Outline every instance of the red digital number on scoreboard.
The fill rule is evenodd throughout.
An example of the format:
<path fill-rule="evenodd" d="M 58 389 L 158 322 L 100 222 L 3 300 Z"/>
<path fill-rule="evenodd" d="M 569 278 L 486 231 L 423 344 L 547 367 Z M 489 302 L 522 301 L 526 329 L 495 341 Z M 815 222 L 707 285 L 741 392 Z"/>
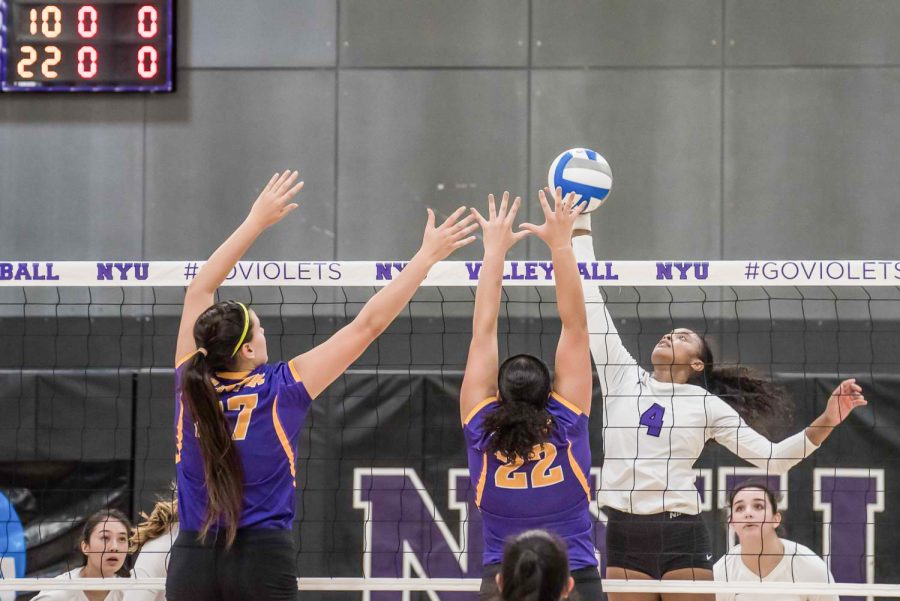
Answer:
<path fill-rule="evenodd" d="M 66 86 L 77 89 L 141 90 L 150 89 L 164 91 L 172 89 L 171 59 L 172 53 L 172 0 L 145 0 L 142 4 L 123 0 L 93 4 L 88 0 L 58 0 L 44 4 L 28 0 L 11 0 L 3 6 L 3 47 L 5 58 L 3 81 L 3 91 L 25 91 L 31 89 L 50 91 L 67 91 Z"/>

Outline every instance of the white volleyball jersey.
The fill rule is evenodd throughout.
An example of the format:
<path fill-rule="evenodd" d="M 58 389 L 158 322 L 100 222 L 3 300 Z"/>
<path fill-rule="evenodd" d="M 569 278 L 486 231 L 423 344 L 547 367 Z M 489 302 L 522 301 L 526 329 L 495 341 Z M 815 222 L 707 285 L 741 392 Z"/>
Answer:
<path fill-rule="evenodd" d="M 87 596 L 83 590 L 67 590 L 48 590 L 39 592 L 31 601 L 89 601 Z M 55 577 L 55 579 L 65 579 L 69 580 L 73 579 L 82 578 L 82 572 L 85 567 L 80 567 L 73 570 L 61 574 Z M 103 601 L 123 601 L 124 591 L 120 590 L 114 590 L 108 592 Z"/>
<path fill-rule="evenodd" d="M 825 562 L 807 547 L 786 539 L 780 539 L 784 547 L 784 556 L 774 569 L 764 577 L 760 577 L 748 567 L 747 563 L 758 560 L 754 554 L 744 559 L 741 555 L 741 545 L 733 546 L 714 566 L 714 580 L 725 582 L 775 582 L 832 583 L 834 580 Z M 749 593 L 716 593 L 716 601 L 771 601 L 772 595 L 760 595 Z M 779 601 L 839 601 L 838 595 L 806 595 L 784 594 L 778 596 Z"/>
<path fill-rule="evenodd" d="M 772 474 L 783 474 L 818 448 L 800 432 L 776 444 L 756 432 L 727 403 L 698 386 L 657 381 L 639 366 L 623 345 L 604 303 L 603 297 L 596 285 L 584 285 L 591 350 L 597 370 L 604 401 L 602 426 L 604 458 L 597 500 L 600 507 L 607 506 L 626 512 L 645 515 L 666 512 L 699 514 L 701 498 L 696 488 L 693 467 L 707 441 L 712 439 L 740 457 Z M 594 262 L 593 242 L 589 236 L 578 236 L 573 241 L 578 261 Z"/>

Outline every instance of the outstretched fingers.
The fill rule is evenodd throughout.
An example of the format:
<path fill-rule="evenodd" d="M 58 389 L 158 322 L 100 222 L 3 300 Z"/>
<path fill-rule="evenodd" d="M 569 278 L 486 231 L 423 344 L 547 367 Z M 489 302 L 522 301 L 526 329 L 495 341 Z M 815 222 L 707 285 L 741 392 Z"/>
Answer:
<path fill-rule="evenodd" d="M 291 177 L 292 173 L 296 173 L 290 170 L 286 170 L 280 174 L 272 187 L 272 192 L 276 194 L 280 193 L 282 187 L 287 180 Z"/>
<path fill-rule="evenodd" d="M 297 170 L 293 170 L 281 185 L 279 189 L 279 193 L 284 194 L 292 186 L 299 176 L 299 172 Z"/>
<path fill-rule="evenodd" d="M 440 228 L 447 229 L 452 228 L 456 223 L 460 216 L 464 214 L 467 208 L 466 206 L 460 206 L 448 217 L 444 221 L 440 226 Z"/>
<path fill-rule="evenodd" d="M 544 189 L 540 189 L 538 192 L 539 200 L 545 219 L 549 218 L 552 212 L 552 211 L 547 200 L 546 195 L 550 193 L 549 188 Z"/>
<path fill-rule="evenodd" d="M 264 188 L 263 192 L 268 191 L 273 189 L 281 174 L 276 172 L 270 179 Z"/>
<path fill-rule="evenodd" d="M 505 191 L 502 196 L 500 207 L 498 214 L 498 217 L 502 219 L 506 218 L 508 210 L 509 196 L 509 192 Z"/>
<path fill-rule="evenodd" d="M 286 202 L 292 199 L 297 194 L 302 190 L 305 185 L 305 181 L 300 181 L 295 185 L 284 193 L 284 201 Z"/>
<path fill-rule="evenodd" d="M 532 229 L 525 228 L 520 225 L 520 230 L 512 233 L 513 237 L 514 243 L 517 243 L 532 233 Z"/>
<path fill-rule="evenodd" d="M 521 205 L 521 197 L 517 196 L 514 200 L 510 209 L 506 217 L 507 222 L 513 223 L 519 209 Z"/>
<path fill-rule="evenodd" d="M 466 246 L 470 244 L 476 240 L 476 236 L 469 236 L 453 243 L 453 250 Z"/>

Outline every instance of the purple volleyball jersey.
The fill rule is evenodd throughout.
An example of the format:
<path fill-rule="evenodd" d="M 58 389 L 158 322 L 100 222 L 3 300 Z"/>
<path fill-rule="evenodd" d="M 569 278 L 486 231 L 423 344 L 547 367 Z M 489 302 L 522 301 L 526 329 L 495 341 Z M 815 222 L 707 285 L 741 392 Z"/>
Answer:
<path fill-rule="evenodd" d="M 504 457 L 487 450 L 491 433 L 484 430 L 484 419 L 499 404 L 495 397 L 487 399 L 473 409 L 464 421 L 464 432 L 467 443 L 469 469 L 478 507 L 482 514 L 484 541 L 483 564 L 501 564 L 505 539 L 528 530 L 539 528 L 549 530 L 560 536 L 567 544 L 571 570 L 598 565 L 593 543 L 593 521 L 589 512 L 590 494 L 587 476 L 590 472 L 591 460 L 588 432 L 588 417 L 576 407 L 555 393 L 551 393 L 547 408 L 555 423 L 547 442 L 534 447 L 532 461 L 507 464 Z"/>
<path fill-rule="evenodd" d="M 243 466 L 244 476 L 244 499 L 239 528 L 268 529 L 291 529 L 296 507 L 296 476 L 295 457 L 299 436 L 312 401 L 292 363 L 263 364 L 249 372 L 219 372 L 213 380 Z M 187 405 L 182 399 L 182 374 L 186 360 L 176 367 L 176 410 L 175 415 L 176 461 L 179 518 L 182 530 L 196 531 L 201 529 L 207 507 L 208 496 L 205 484 L 203 462 L 193 421 Z"/>

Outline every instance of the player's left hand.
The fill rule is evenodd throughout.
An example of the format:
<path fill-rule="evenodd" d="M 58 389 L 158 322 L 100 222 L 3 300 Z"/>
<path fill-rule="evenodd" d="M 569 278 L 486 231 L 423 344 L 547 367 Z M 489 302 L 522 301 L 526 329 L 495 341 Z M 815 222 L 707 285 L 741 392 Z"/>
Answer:
<path fill-rule="evenodd" d="M 447 258 L 454 251 L 475 241 L 476 237 L 471 235 L 478 227 L 471 214 L 459 219 L 466 211 L 466 206 L 461 206 L 438 226 L 435 225 L 436 221 L 435 215 L 432 209 L 427 209 L 427 221 L 422 244 L 419 252 L 432 264 Z"/>
<path fill-rule="evenodd" d="M 557 188 L 555 192 L 547 188 L 539 191 L 539 198 L 546 222 L 540 226 L 529 223 L 522 223 L 519 228 L 535 234 L 552 250 L 571 247 L 571 240 L 575 220 L 581 213 L 585 205 L 573 206 L 575 202 L 575 193 L 570 193 L 563 199 L 561 188 Z M 555 199 L 554 207 L 552 210 L 547 200 L 547 195 L 551 195 Z"/>
<path fill-rule="evenodd" d="M 851 378 L 843 381 L 838 385 L 829 397 L 825 411 L 825 414 L 829 420 L 836 425 L 842 423 L 852 411 L 858 407 L 864 406 L 868 403 L 862 393 L 862 389 L 856 382 L 855 378 Z"/>

